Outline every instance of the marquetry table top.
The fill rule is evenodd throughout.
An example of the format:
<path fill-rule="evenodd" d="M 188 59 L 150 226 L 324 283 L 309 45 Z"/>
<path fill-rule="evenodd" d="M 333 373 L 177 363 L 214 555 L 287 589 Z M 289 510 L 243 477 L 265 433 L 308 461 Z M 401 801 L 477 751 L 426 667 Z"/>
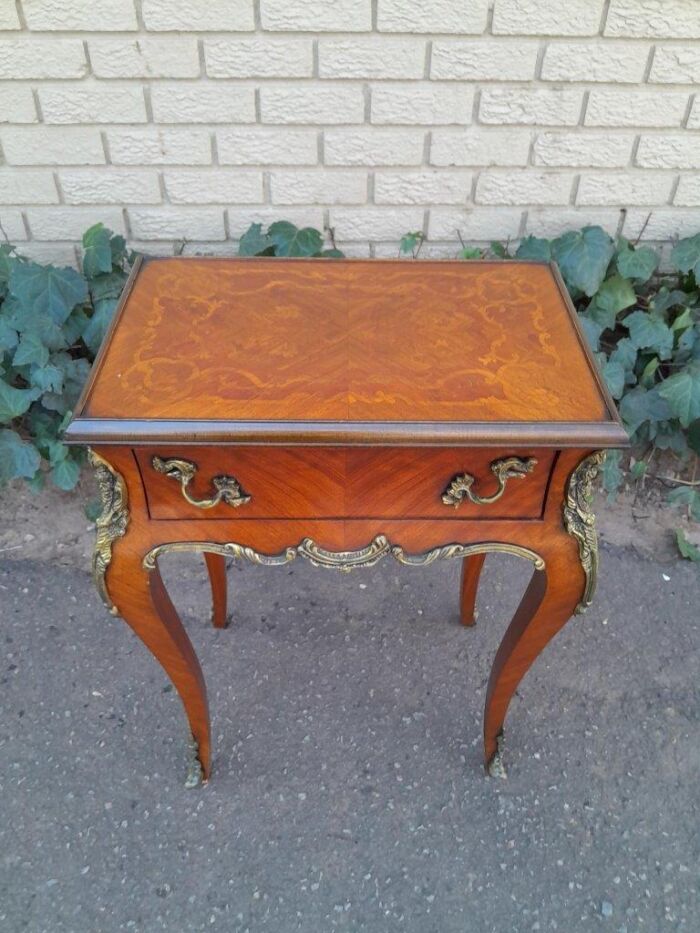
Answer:
<path fill-rule="evenodd" d="M 518 440 L 554 445 L 616 446 L 627 440 L 612 403 L 598 375 L 555 267 L 533 262 L 232 259 L 174 258 L 142 260 L 136 267 L 68 434 L 70 439 L 91 442 L 182 437 L 192 441 L 363 443 L 493 443 Z"/>

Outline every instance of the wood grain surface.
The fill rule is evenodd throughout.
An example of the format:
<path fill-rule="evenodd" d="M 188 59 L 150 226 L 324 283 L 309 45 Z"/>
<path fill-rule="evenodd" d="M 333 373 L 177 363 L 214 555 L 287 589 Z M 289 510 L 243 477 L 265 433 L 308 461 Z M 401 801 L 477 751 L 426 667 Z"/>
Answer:
<path fill-rule="evenodd" d="M 126 419 L 140 423 L 247 423 L 436 424 L 606 424 L 615 429 L 617 420 L 589 357 L 553 268 L 538 263 L 188 259 L 150 260 L 140 265 L 76 416 L 94 425 Z M 81 429 L 74 424 L 68 435 L 75 437 Z"/>
<path fill-rule="evenodd" d="M 524 449 L 368 447 L 279 447 L 239 446 L 222 448 L 169 445 L 169 447 L 133 449 L 143 478 L 150 516 L 154 519 L 214 519 L 238 521 L 257 518 L 412 517 L 493 519 L 501 517 L 540 518 L 555 451 L 544 449 Z M 211 496 L 213 477 L 220 475 L 234 476 L 251 500 L 237 509 L 223 503 L 204 511 L 184 500 L 179 482 L 153 469 L 152 460 L 156 457 L 185 459 L 197 465 L 196 477 L 187 489 L 199 500 Z M 468 472 L 475 477 L 474 492 L 491 496 L 499 487 L 490 467 L 495 460 L 516 456 L 538 460 L 532 472 L 523 477 L 507 479 L 503 494 L 496 502 L 481 505 L 465 500 L 456 507 L 443 504 L 442 495 L 454 476 Z"/>

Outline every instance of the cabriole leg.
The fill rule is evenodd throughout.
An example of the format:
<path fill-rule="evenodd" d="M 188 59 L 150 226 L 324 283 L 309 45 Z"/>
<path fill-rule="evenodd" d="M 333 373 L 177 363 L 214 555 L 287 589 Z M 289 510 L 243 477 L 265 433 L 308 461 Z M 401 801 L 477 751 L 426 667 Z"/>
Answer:
<path fill-rule="evenodd" d="M 475 607 L 479 581 L 486 555 L 481 553 L 463 559 L 462 563 L 460 593 L 460 622 L 466 626 L 473 626 L 476 621 L 476 614 Z"/>
<path fill-rule="evenodd" d="M 227 591 L 226 560 L 224 556 L 206 551 L 204 555 L 211 588 L 213 605 L 212 614 L 213 627 L 222 629 L 227 627 Z"/>

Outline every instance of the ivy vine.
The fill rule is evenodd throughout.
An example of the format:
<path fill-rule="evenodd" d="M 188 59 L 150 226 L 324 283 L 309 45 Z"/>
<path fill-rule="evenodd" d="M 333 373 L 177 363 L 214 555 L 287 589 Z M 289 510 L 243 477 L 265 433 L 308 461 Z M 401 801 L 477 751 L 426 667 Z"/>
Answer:
<path fill-rule="evenodd" d="M 487 251 L 467 246 L 461 240 L 456 256 L 466 260 L 485 256 L 556 261 L 578 312 L 585 333 L 632 440 L 633 450 L 629 473 L 624 473 L 622 451 L 610 451 L 603 470 L 604 487 L 613 494 L 627 475 L 636 480 L 650 473 L 657 452 L 669 452 L 678 461 L 668 502 L 685 510 L 691 520 L 700 521 L 700 481 L 697 468 L 700 451 L 700 234 L 676 242 L 663 269 L 657 250 L 609 235 L 596 225 L 549 239 L 527 236 L 513 252 L 508 244 L 493 242 Z M 25 259 L 10 244 L 0 245 L 0 483 L 20 476 L 39 489 L 47 473 L 61 489 L 72 489 L 79 476 L 83 453 L 62 443 L 62 434 L 114 312 L 133 259 L 123 240 L 98 223 L 84 234 L 82 270 L 44 265 Z M 264 230 L 262 224 L 252 224 L 239 241 L 239 256 L 257 256 L 342 258 L 343 253 L 318 230 L 279 220 Z M 413 231 L 401 238 L 399 255 L 418 257 L 425 239 L 421 231 Z M 684 556 L 700 560 L 700 550 L 680 535 L 679 547 Z"/>

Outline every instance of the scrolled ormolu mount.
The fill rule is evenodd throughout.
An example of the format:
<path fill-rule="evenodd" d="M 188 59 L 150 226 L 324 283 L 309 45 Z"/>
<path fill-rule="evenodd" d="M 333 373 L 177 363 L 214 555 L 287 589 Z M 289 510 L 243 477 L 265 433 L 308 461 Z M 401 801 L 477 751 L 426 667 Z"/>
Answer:
<path fill-rule="evenodd" d="M 157 472 L 174 479 L 180 483 L 182 493 L 187 502 L 200 509 L 210 509 L 222 502 L 235 508 L 239 507 L 251 501 L 251 496 L 243 492 L 239 483 L 234 477 L 226 475 L 213 476 L 212 484 L 216 493 L 211 498 L 195 499 L 190 493 L 187 487 L 193 480 L 198 468 L 194 462 L 187 460 L 174 458 L 165 460 L 156 455 L 152 459 L 152 466 Z"/>
<path fill-rule="evenodd" d="M 597 584 L 598 562 L 598 543 L 595 525 L 595 516 L 591 508 L 592 486 L 598 471 L 605 457 L 605 451 L 599 451 L 583 459 L 573 472 L 569 480 L 563 511 L 564 522 L 567 532 L 578 540 L 580 560 L 586 577 L 586 582 L 582 598 L 575 610 L 576 614 L 581 614 L 591 605 Z"/>
<path fill-rule="evenodd" d="M 511 478 L 523 479 L 528 474 L 532 472 L 537 462 L 535 458 L 522 459 L 517 456 L 493 461 L 489 467 L 499 483 L 496 492 L 489 496 L 481 496 L 474 492 L 472 488 L 477 479 L 471 474 L 465 472 L 455 477 L 446 489 L 442 496 L 442 501 L 445 505 L 457 507 L 465 498 L 477 505 L 486 505 L 497 501 L 504 493 L 507 480 Z"/>
<path fill-rule="evenodd" d="M 406 553 L 400 545 L 392 545 L 385 535 L 378 535 L 366 546 L 358 550 L 330 551 L 322 548 L 310 538 L 304 538 L 299 545 L 287 547 L 278 554 L 263 554 L 250 547 L 234 542 L 223 543 L 187 541 L 167 543 L 153 547 L 143 558 L 143 568 L 149 571 L 153 570 L 160 555 L 171 552 L 189 552 L 212 553 L 244 560 L 253 564 L 268 566 L 282 566 L 291 562 L 298 556 L 307 560 L 315 566 L 347 572 L 355 569 L 371 567 L 388 555 L 405 566 L 425 566 L 437 560 L 468 557 L 479 554 L 494 553 L 508 553 L 530 560 L 538 571 L 544 569 L 545 563 L 541 556 L 528 548 L 506 543 L 492 542 L 473 544 L 452 543 L 415 554 Z"/>
<path fill-rule="evenodd" d="M 88 447 L 88 459 L 95 471 L 102 504 L 102 511 L 96 522 L 97 532 L 92 566 L 95 584 L 104 603 L 112 615 L 118 615 L 118 610 L 109 595 L 106 585 L 106 572 L 111 561 L 113 541 L 125 534 L 129 519 L 127 490 L 123 478 L 110 464 L 94 451 Z"/>

